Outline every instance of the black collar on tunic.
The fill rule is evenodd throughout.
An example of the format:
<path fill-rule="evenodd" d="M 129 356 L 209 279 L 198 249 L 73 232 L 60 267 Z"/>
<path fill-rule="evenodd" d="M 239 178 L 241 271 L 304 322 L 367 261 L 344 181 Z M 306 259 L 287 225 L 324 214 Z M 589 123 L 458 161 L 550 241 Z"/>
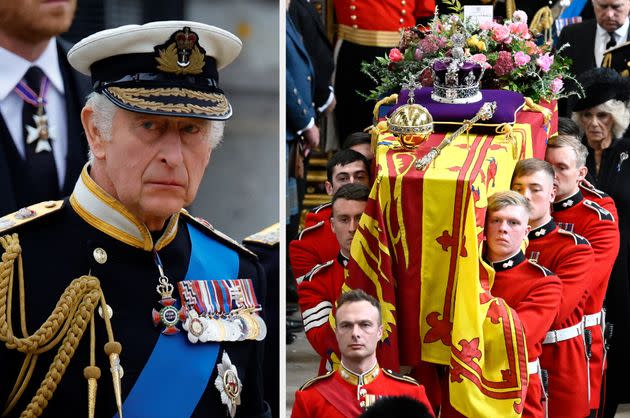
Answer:
<path fill-rule="evenodd" d="M 349 258 L 343 255 L 340 250 L 340 252 L 338 254 L 337 259 L 338 263 L 345 268 L 347 268 L 349 262 Z"/>
<path fill-rule="evenodd" d="M 557 212 L 568 209 L 576 205 L 583 200 L 583 195 L 579 189 L 578 192 L 571 196 L 561 201 L 555 202 L 553 204 L 553 212 Z"/>
<path fill-rule="evenodd" d="M 511 268 L 515 267 L 521 263 L 526 260 L 525 256 L 523 252 L 519 250 L 516 254 L 504 260 L 495 262 L 490 262 L 490 263 L 496 272 L 507 270 L 511 269 Z"/>
<path fill-rule="evenodd" d="M 528 234 L 528 237 L 531 241 L 536 239 L 541 238 L 555 230 L 556 225 L 552 217 L 547 223 L 536 228 L 531 230 Z"/>

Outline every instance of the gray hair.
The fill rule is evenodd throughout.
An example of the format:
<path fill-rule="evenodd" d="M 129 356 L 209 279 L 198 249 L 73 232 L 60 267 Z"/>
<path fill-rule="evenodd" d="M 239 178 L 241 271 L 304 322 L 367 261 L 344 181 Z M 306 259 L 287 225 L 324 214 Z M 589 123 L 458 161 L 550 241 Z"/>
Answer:
<path fill-rule="evenodd" d="M 113 120 L 116 112 L 119 108 L 104 95 L 93 91 L 87 98 L 85 107 L 90 107 L 94 110 L 93 115 L 93 120 L 96 127 L 105 141 L 110 141 L 112 136 Z M 208 138 L 206 138 L 211 144 L 212 149 L 216 148 L 221 142 L 224 133 L 225 121 L 214 121 L 209 121 L 210 128 Z M 88 156 L 90 163 L 93 163 L 94 157 L 90 149 Z"/>
<path fill-rule="evenodd" d="M 602 111 L 611 114 L 613 121 L 612 133 L 614 138 L 621 138 L 628 127 L 630 123 L 630 111 L 624 102 L 619 100 L 612 99 L 590 109 L 597 108 Z M 585 129 L 581 121 L 581 116 L 586 110 L 575 112 L 572 113 L 572 118 L 579 126 L 583 133 Z"/>

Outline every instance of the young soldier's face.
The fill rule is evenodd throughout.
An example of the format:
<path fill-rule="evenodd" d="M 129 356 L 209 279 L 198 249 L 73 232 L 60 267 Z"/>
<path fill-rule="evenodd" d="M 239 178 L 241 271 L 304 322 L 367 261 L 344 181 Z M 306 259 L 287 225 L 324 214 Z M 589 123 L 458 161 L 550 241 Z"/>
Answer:
<path fill-rule="evenodd" d="M 338 199 L 333 204 L 331 223 L 331 228 L 335 234 L 341 250 L 344 255 L 349 257 L 352 240 L 359 225 L 360 219 L 365 209 L 366 202 L 356 200 Z"/>
<path fill-rule="evenodd" d="M 528 220 L 528 215 L 525 208 L 521 206 L 510 205 L 493 212 L 488 212 L 486 221 L 485 230 L 487 245 L 487 258 L 494 262 L 506 259 L 517 253 L 521 244 L 529 231 Z"/>
<path fill-rule="evenodd" d="M 334 195 L 339 188 L 346 184 L 357 183 L 367 186 L 369 185 L 369 177 L 367 169 L 363 161 L 359 160 L 343 165 L 336 165 L 332 171 L 332 183 L 327 181 L 325 185 L 328 195 Z"/>
<path fill-rule="evenodd" d="M 351 360 L 354 362 L 358 362 L 372 356 L 375 356 L 377 345 L 382 335 L 382 326 L 380 323 L 379 313 L 377 309 L 367 301 L 360 301 L 356 302 L 346 302 L 336 311 L 336 335 L 339 348 L 343 359 Z"/>
<path fill-rule="evenodd" d="M 553 178 L 542 170 L 531 174 L 515 178 L 512 183 L 512 190 L 517 192 L 527 199 L 532 206 L 532 212 L 529 218 L 529 225 L 536 227 L 546 220 L 550 213 L 550 209 L 555 197 L 555 193 L 553 185 Z"/>
<path fill-rule="evenodd" d="M 577 167 L 577 157 L 575 152 L 572 148 L 566 147 L 561 147 L 557 148 L 547 148 L 545 158 L 546 161 L 553 165 L 555 173 L 554 184 L 556 187 L 556 194 L 555 201 L 560 201 L 576 193 L 578 189 L 578 184 L 584 177 L 586 173 L 586 167 Z"/>

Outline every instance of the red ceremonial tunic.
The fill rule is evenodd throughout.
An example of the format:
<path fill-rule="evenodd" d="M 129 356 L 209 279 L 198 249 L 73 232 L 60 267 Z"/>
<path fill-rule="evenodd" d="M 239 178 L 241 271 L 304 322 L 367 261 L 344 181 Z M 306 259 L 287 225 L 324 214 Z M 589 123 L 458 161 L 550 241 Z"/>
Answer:
<path fill-rule="evenodd" d="M 377 398 L 388 396 L 404 396 L 412 398 L 420 402 L 432 411 L 425 394 L 424 388 L 411 378 L 397 375 L 386 369 L 380 369 L 377 363 L 371 370 L 361 375 L 355 373 L 342 366 L 338 370 L 311 380 L 306 383 L 297 391 L 291 415 L 292 418 L 339 418 L 358 417 L 363 411 L 360 402 L 366 399 L 364 392 Z"/>
<path fill-rule="evenodd" d="M 340 356 L 336 337 L 328 317 L 334 310 L 336 301 L 340 295 L 345 276 L 348 259 L 338 252 L 338 257 L 314 268 L 298 283 L 298 299 L 303 318 L 304 329 L 309 342 L 321 358 L 318 374 L 321 375 L 333 369 L 334 364 L 339 362 Z"/>
<path fill-rule="evenodd" d="M 587 289 L 594 258 L 594 252 L 586 239 L 576 234 L 559 229 L 552 218 L 548 223 L 529 231 L 529 244 L 526 251 L 528 259 L 537 263 L 553 271 L 562 281 L 562 296 L 558 314 L 552 325 L 550 330 L 560 330 L 582 322 Z M 589 414 L 588 393 L 588 367 L 583 337 L 579 335 L 567 340 L 542 345 L 541 367 L 548 371 L 548 406 L 549 416 L 585 417 Z"/>
<path fill-rule="evenodd" d="M 289 253 L 292 271 L 295 278 L 298 278 L 310 272 L 316 265 L 325 263 L 330 260 L 335 258 L 338 253 L 340 248 L 338 242 L 330 224 L 330 220 L 332 208 L 331 204 L 325 204 L 306 214 L 305 227 L 299 235 L 297 239 L 290 242 L 289 247 Z"/>
<path fill-rule="evenodd" d="M 610 276 L 619 248 L 619 233 L 618 226 L 611 213 L 596 203 L 584 198 L 579 189 L 576 194 L 568 198 L 553 204 L 553 217 L 559 227 L 584 236 L 590 243 L 594 251 L 594 266 L 589 275 L 590 279 L 588 291 L 589 295 L 587 299 L 584 311 L 585 315 L 599 313 L 602 308 Z M 590 408 L 595 410 L 599 408 L 601 381 L 604 368 L 603 337 L 601 325 L 588 327 L 592 335 L 591 356 L 589 364 L 590 372 Z"/>
<path fill-rule="evenodd" d="M 542 349 L 542 343 L 550 327 L 557 315 L 562 295 L 562 285 L 560 279 L 549 270 L 526 260 L 523 252 L 519 252 L 507 260 L 491 263 L 496 272 L 490 293 L 496 297 L 501 297 L 518 315 L 523 325 L 526 338 L 528 354 L 528 362 L 533 362 L 540 356 Z M 539 374 L 530 374 L 529 384 L 522 417 L 544 417 L 544 410 L 542 402 L 543 394 Z"/>
<path fill-rule="evenodd" d="M 619 220 L 616 205 L 612 197 L 607 194 L 603 191 L 595 188 L 596 187 L 589 187 L 582 182 L 579 183 L 580 190 L 584 198 L 595 202 L 605 209 L 609 211 L 613 216 L 616 222 Z"/>
<path fill-rule="evenodd" d="M 346 25 L 353 28 L 368 30 L 391 31 L 397 31 L 402 28 L 416 26 L 416 18 L 431 16 L 435 10 L 435 0 L 365 0 L 361 1 L 351 0 L 335 0 L 334 4 L 336 17 L 339 24 Z"/>

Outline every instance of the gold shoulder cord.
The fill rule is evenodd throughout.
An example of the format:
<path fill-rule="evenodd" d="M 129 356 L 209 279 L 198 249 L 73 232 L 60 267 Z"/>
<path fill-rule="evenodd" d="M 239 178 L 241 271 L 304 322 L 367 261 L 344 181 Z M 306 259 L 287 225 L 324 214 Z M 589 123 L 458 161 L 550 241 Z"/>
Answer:
<path fill-rule="evenodd" d="M 26 328 L 25 295 L 24 280 L 21 250 L 17 234 L 0 237 L 0 243 L 4 249 L 0 265 L 0 341 L 4 343 L 8 349 L 14 349 L 25 354 L 25 358 L 2 415 L 7 416 L 21 397 L 29 382 L 36 364 L 39 354 L 47 352 L 59 344 L 57 352 L 39 388 L 26 408 L 19 416 L 27 418 L 40 416 L 52 397 L 86 329 L 90 324 L 90 365 L 84 368 L 84 375 L 88 382 L 88 416 L 94 418 L 97 381 L 101 374 L 100 370 L 95 364 L 95 337 L 94 310 L 100 302 L 102 308 L 108 340 L 104 347 L 110 361 L 115 395 L 119 416 L 122 417 L 120 382 L 121 372 L 119 356 L 122 349 L 121 344 L 115 341 L 104 296 L 99 281 L 96 277 L 85 275 L 73 280 L 65 290 L 49 317 L 34 334 L 29 335 Z M 18 281 L 20 322 L 22 338 L 16 336 L 12 328 L 12 307 L 13 281 L 16 258 L 18 262 Z"/>

